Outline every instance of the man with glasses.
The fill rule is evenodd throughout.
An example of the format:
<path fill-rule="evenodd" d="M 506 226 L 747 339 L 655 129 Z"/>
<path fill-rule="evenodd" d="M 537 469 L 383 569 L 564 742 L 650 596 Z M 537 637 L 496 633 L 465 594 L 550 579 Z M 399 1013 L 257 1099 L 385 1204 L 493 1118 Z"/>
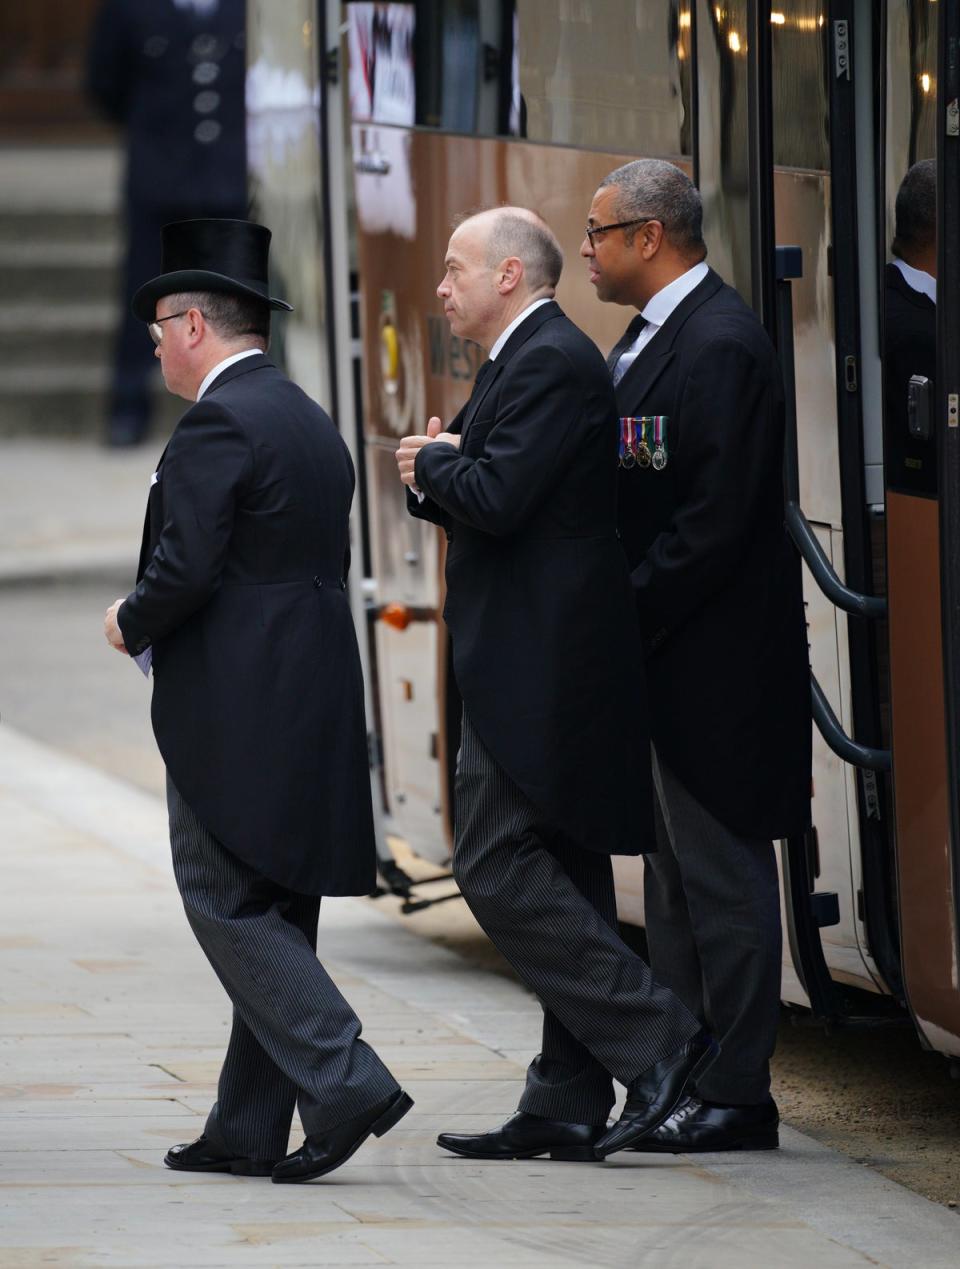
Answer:
<path fill-rule="evenodd" d="M 542 1046 L 529 1068 L 517 1114 L 490 1132 L 440 1134 L 439 1146 L 471 1159 L 549 1158 L 585 1161 L 623 1149 L 665 1120 L 713 1046 L 701 1025 L 618 936 L 611 856 L 653 848 L 652 795 L 642 669 L 637 663 L 638 632 L 623 554 L 616 536 L 613 392 L 599 352 L 553 300 L 563 263 L 559 244 L 543 220 L 525 208 L 500 207 L 465 218 L 450 238 L 437 292 L 453 333 L 490 349 L 468 402 L 444 434 L 433 418 L 427 435 L 404 438 L 396 455 L 411 514 L 442 526 L 448 539 L 445 612 L 464 711 L 457 767 L 453 873 L 475 917 L 544 1007 Z M 608 1132 L 614 1078 L 629 1088 L 622 1116 Z"/>
<path fill-rule="evenodd" d="M 645 915 L 652 969 L 717 1037 L 721 1053 L 697 1079 L 694 1095 L 636 1149 L 687 1151 L 776 1147 L 779 1115 L 770 1094 L 769 1066 L 779 1017 L 781 940 L 778 874 L 772 840 L 803 832 L 810 822 L 811 746 L 809 679 L 799 562 L 783 528 L 784 395 L 775 351 L 754 312 L 705 263 L 700 194 L 683 172 L 665 161 L 642 160 L 618 168 L 604 180 L 593 198 L 581 251 L 599 299 L 639 310 L 608 359 L 616 394 L 620 440 L 618 514 L 621 537 L 628 556 L 647 670 L 660 850 L 645 863 Z"/>
<path fill-rule="evenodd" d="M 108 642 L 154 669 L 153 724 L 166 769 L 174 873 L 193 931 L 234 1005 L 233 1027 L 214 1105 L 199 1140 L 170 1149 L 164 1161 L 171 1169 L 272 1177 L 275 1182 L 305 1181 L 338 1168 L 372 1132 L 382 1136 L 412 1104 L 361 1034 L 361 1023 L 315 956 L 321 896 L 368 893 L 375 882 L 375 853 L 360 664 L 351 610 L 345 594 L 354 475 L 348 451 L 329 417 L 266 358 L 271 310 L 290 310 L 267 292 L 268 229 L 242 220 L 198 220 L 167 225 L 163 232 L 163 273 L 136 292 L 133 311 L 148 327 L 168 390 L 191 401 L 159 462 L 151 487 L 136 589 L 109 609 L 105 625 Z M 297 1102 L 307 1141 L 285 1159 L 292 1114 Z"/>

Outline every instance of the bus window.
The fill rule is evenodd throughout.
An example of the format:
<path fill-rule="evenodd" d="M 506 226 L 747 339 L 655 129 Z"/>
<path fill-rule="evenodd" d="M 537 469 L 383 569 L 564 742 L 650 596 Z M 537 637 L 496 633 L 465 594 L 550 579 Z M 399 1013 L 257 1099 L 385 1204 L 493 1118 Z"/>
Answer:
<path fill-rule="evenodd" d="M 521 134 L 531 140 L 653 157 L 692 157 L 693 127 L 691 100 L 691 4 L 666 0 L 640 5 L 631 0 L 617 0 L 601 5 L 561 3 L 551 0 L 518 0 L 517 11 L 519 91 L 526 125 Z"/>
<path fill-rule="evenodd" d="M 829 168 L 829 109 L 827 94 L 826 0 L 776 0 L 771 15 L 771 34 L 773 69 L 771 86 L 773 119 L 773 160 L 777 167 L 826 172 Z"/>
<path fill-rule="evenodd" d="M 582 148 L 663 157 L 693 157 L 691 0 L 658 0 L 638 6 L 634 0 L 608 0 L 602 5 L 536 0 L 519 0 L 513 5 L 493 0 L 425 0 L 417 5 L 414 42 L 416 73 L 416 126 L 484 136 L 517 136 L 533 141 Z"/>
<path fill-rule="evenodd" d="M 747 302 L 761 312 L 760 291 L 762 283 L 755 269 L 752 235 L 755 226 L 751 215 L 749 75 L 748 65 L 750 14 L 749 0 L 728 0 L 722 5 L 696 0 L 696 39 L 698 136 L 697 165 L 698 182 L 703 199 L 705 233 L 712 265 L 729 284 L 734 285 Z"/>

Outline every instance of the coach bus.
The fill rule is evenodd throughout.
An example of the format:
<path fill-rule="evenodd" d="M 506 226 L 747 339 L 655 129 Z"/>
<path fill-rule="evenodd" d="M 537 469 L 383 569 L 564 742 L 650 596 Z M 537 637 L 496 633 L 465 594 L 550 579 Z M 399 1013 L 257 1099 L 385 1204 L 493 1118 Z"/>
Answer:
<path fill-rule="evenodd" d="M 557 298 L 606 353 L 623 329 L 625 311 L 596 301 L 578 255 L 591 194 L 607 171 L 633 157 L 666 157 L 690 173 L 702 192 L 710 264 L 755 307 L 781 352 L 790 403 L 785 481 L 788 523 L 802 557 L 815 714 L 813 828 L 804 839 L 780 843 L 785 939 L 782 998 L 831 1020 L 911 1016 L 924 1042 L 960 1064 L 960 675 L 960 110 L 960 6 L 953 0 L 423 0 L 415 4 L 250 0 L 248 95 L 253 206 L 275 231 L 277 280 L 296 307 L 278 350 L 294 376 L 335 412 L 360 471 L 353 596 L 365 630 L 377 791 L 386 826 L 438 866 L 449 858 L 459 705 L 442 610 L 444 539 L 435 528 L 407 516 L 393 456 L 398 440 L 436 414 L 449 419 L 465 400 L 484 350 L 451 335 L 434 292 L 453 216 L 466 209 L 508 202 L 538 208 L 558 234 L 567 260 Z M 934 372 L 911 384 L 909 408 L 884 411 L 885 283 L 897 189 L 908 168 L 921 158 L 937 160 L 939 241 Z M 625 858 L 616 865 L 621 917 L 642 925 L 642 861 Z"/>

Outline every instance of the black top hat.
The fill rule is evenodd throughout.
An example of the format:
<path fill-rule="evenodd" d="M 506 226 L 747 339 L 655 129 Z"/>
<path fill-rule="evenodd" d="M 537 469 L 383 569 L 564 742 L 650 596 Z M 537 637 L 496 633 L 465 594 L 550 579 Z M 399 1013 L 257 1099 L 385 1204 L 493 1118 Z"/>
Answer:
<path fill-rule="evenodd" d="M 146 323 L 154 321 L 156 301 L 164 296 L 181 292 L 202 291 L 242 295 L 261 300 L 274 310 L 292 311 L 292 305 L 268 295 L 268 255 L 271 232 L 266 227 L 247 221 L 228 219 L 196 219 L 168 224 L 162 228 L 162 273 L 139 288 L 133 298 L 132 305 L 135 316 Z"/>

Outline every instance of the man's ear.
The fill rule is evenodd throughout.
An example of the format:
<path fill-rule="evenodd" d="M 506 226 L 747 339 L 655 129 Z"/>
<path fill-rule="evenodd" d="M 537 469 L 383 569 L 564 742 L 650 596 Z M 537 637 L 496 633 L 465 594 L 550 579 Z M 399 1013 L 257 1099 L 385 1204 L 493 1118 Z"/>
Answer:
<path fill-rule="evenodd" d="M 192 344 L 196 344 L 202 336 L 205 328 L 205 320 L 201 311 L 196 308 L 191 308 L 188 312 L 187 318 L 188 326 L 188 337 Z"/>
<path fill-rule="evenodd" d="M 518 257 L 507 257 L 500 265 L 498 271 L 498 289 L 501 294 L 508 294 L 514 290 L 523 277 L 523 265 Z"/>
<path fill-rule="evenodd" d="M 664 241 L 664 229 L 661 222 L 654 220 L 649 220 L 640 229 L 638 236 L 638 244 L 643 258 L 648 261 L 654 257 Z"/>

